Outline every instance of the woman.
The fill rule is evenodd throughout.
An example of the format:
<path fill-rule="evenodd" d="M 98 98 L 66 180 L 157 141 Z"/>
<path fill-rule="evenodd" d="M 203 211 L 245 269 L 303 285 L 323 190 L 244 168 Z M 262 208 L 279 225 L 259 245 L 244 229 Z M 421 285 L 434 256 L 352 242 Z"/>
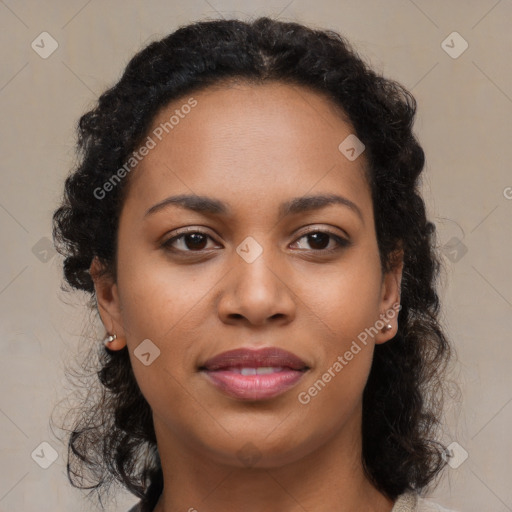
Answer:
<path fill-rule="evenodd" d="M 102 491 L 115 480 L 142 500 L 132 511 L 389 511 L 441 510 L 420 497 L 446 464 L 445 447 L 435 438 L 442 407 L 442 377 L 451 350 L 438 321 L 439 302 L 435 287 L 440 264 L 434 249 L 434 225 L 428 221 L 418 187 L 425 156 L 412 132 L 415 99 L 398 84 L 372 72 L 339 34 L 261 18 L 249 23 L 233 20 L 201 22 L 186 26 L 141 51 L 131 60 L 119 82 L 100 97 L 97 107 L 80 118 L 79 130 L 80 163 L 66 181 L 64 202 L 54 215 L 54 237 L 64 258 L 64 275 L 70 286 L 90 293 L 107 333 L 99 355 L 99 395 L 79 409 L 69 441 L 68 475 L 74 486 Z"/>

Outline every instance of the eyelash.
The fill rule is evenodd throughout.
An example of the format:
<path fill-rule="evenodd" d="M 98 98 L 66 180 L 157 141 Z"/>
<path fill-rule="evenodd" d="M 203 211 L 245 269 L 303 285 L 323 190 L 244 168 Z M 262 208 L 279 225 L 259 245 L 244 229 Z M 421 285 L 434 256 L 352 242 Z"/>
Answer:
<path fill-rule="evenodd" d="M 311 230 L 303 234 L 292 243 L 294 243 L 312 234 L 323 234 L 328 236 L 336 241 L 338 245 L 337 247 L 330 249 L 298 249 L 309 252 L 329 254 L 338 251 L 351 245 L 350 241 L 340 236 L 329 231 L 318 229 L 311 229 Z M 164 249 L 174 252 L 183 253 L 195 253 L 199 254 L 206 249 L 196 250 L 198 251 L 177 249 L 173 248 L 172 245 L 176 240 L 184 239 L 185 236 L 193 234 L 199 234 L 207 237 L 213 240 L 213 239 L 208 233 L 195 229 L 193 229 L 188 231 L 182 232 L 164 241 L 161 245 Z"/>

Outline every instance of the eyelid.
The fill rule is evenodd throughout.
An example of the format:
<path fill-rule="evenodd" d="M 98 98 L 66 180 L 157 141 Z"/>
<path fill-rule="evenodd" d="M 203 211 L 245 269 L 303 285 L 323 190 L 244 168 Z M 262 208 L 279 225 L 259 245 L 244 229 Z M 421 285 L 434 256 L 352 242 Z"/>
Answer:
<path fill-rule="evenodd" d="M 209 231 L 212 231 L 208 228 L 197 226 L 187 226 L 182 228 L 178 228 L 175 230 L 171 231 L 172 235 L 170 238 L 173 238 L 184 234 L 195 233 L 200 233 L 205 235 L 212 236 Z"/>
<path fill-rule="evenodd" d="M 306 226 L 304 231 L 301 236 L 307 235 L 308 234 L 317 232 L 321 232 L 335 236 L 341 237 L 342 236 L 346 238 L 348 243 L 350 241 L 350 237 L 346 231 L 338 227 L 327 224 L 311 224 L 313 225 Z M 343 235 L 334 232 L 334 229 L 338 230 L 343 232 Z M 327 228 L 326 230 L 326 226 L 330 226 Z"/>

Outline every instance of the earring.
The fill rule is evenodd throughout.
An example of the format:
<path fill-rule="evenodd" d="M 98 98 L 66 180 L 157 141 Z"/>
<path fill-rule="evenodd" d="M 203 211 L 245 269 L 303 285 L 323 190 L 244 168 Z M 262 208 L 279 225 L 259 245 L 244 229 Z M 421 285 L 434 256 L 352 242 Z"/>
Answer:
<path fill-rule="evenodd" d="M 392 325 L 390 324 L 388 324 L 384 326 L 381 330 L 381 332 L 386 332 L 391 329 L 392 329 Z"/>
<path fill-rule="evenodd" d="M 104 341 L 103 340 L 104 345 L 108 347 L 109 344 L 117 338 L 116 334 L 111 335 L 107 336 Z"/>

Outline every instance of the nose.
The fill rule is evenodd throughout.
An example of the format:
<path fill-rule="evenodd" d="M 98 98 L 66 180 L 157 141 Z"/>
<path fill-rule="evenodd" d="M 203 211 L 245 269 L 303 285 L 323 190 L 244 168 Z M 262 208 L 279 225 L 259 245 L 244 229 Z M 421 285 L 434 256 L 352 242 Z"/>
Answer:
<path fill-rule="evenodd" d="M 287 282 L 286 273 L 281 271 L 277 266 L 275 259 L 271 260 L 264 251 L 257 259 L 250 263 L 246 262 L 236 254 L 234 255 L 235 261 L 232 268 L 223 281 L 223 287 L 217 305 L 219 318 L 226 324 L 238 324 L 243 323 L 253 326 L 262 326 L 272 323 L 282 325 L 289 323 L 296 317 L 296 302 L 291 283 Z"/>

